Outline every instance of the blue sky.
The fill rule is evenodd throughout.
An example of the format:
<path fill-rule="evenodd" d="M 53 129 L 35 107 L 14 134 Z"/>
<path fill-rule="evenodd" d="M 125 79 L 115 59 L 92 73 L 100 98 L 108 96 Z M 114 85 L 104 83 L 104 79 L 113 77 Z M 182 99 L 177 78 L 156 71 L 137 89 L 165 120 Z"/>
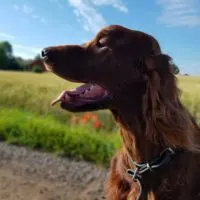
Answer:
<path fill-rule="evenodd" d="M 7 40 L 11 42 L 14 50 L 14 54 L 26 58 L 33 58 L 44 47 L 52 45 L 65 44 L 82 43 L 92 38 L 99 29 L 106 25 L 113 24 L 119 24 L 127 27 L 133 29 L 141 30 L 151 34 L 158 39 L 164 52 L 168 54 L 172 57 L 183 73 L 188 73 L 194 75 L 200 75 L 200 0 L 145 0 L 141 1 L 135 0 L 31 0 L 1 0 L 0 4 L 1 8 L 0 17 L 0 40 Z"/>

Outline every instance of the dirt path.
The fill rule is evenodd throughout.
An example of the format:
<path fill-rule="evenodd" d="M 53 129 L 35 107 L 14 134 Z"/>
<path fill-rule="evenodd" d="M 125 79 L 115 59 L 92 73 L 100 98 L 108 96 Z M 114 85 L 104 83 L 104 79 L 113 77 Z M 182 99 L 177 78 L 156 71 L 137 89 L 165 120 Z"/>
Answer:
<path fill-rule="evenodd" d="M 0 143 L 0 200 L 98 200 L 103 199 L 103 186 L 106 175 L 106 170 L 95 166 L 85 162 L 79 162 L 68 159 L 61 159 L 46 153 L 31 151 L 24 148 L 12 146 Z"/>

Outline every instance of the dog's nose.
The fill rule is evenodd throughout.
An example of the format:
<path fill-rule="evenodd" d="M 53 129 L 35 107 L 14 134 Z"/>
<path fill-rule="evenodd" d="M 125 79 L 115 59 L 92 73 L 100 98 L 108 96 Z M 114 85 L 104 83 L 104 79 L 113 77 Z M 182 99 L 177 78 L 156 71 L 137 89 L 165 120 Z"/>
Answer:
<path fill-rule="evenodd" d="M 43 59 L 48 58 L 48 54 L 49 50 L 46 48 L 42 50 L 41 53 L 42 58 L 45 58 Z"/>

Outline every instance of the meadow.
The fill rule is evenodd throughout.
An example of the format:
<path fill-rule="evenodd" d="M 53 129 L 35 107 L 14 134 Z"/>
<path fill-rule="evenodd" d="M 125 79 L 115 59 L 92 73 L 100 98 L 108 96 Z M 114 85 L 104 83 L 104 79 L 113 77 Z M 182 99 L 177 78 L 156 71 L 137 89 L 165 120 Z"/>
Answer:
<path fill-rule="evenodd" d="M 82 159 L 94 162 L 100 164 L 106 165 L 113 154 L 120 145 L 120 138 L 118 134 L 118 128 L 112 116 L 109 111 L 99 111 L 91 113 L 79 113 L 75 114 L 64 111 L 57 104 L 55 107 L 51 107 L 50 102 L 63 90 L 77 86 L 78 84 L 68 82 L 50 73 L 39 74 L 24 72 L 10 72 L 0 71 L 0 139 L 12 144 L 23 145 L 32 148 L 53 152 L 59 155 Z M 181 97 L 183 102 L 200 123 L 200 77 L 182 76 L 178 76 L 178 85 L 182 92 Z"/>

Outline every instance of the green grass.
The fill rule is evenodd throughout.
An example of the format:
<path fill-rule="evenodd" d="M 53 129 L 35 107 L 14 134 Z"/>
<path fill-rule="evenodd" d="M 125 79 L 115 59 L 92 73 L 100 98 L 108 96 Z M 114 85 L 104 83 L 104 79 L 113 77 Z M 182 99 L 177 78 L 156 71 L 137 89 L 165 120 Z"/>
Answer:
<path fill-rule="evenodd" d="M 0 107 L 0 140 L 5 141 L 10 144 L 21 145 L 34 149 L 38 149 L 50 152 L 54 152 L 59 155 L 64 156 L 72 157 L 78 159 L 82 159 L 106 166 L 114 152 L 118 149 L 120 144 L 120 140 L 119 136 L 115 133 L 106 134 L 101 132 L 97 132 L 89 127 L 86 128 L 81 126 L 70 127 L 58 122 L 54 118 L 46 116 L 44 117 L 28 112 L 21 111 L 17 109 L 4 108 Z"/>
<path fill-rule="evenodd" d="M 181 98 L 184 104 L 195 117 L 200 124 L 200 77 L 180 76 L 182 77 L 177 77 L 179 78 L 178 80 L 179 86 L 182 92 L 182 94 Z"/>

